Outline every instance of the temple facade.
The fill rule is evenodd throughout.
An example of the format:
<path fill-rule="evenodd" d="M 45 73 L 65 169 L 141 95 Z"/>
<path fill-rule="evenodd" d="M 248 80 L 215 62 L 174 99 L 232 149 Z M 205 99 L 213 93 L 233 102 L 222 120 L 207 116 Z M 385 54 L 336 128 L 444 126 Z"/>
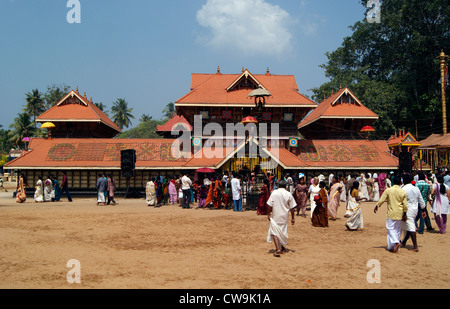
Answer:
<path fill-rule="evenodd" d="M 60 177 L 62 171 L 66 171 L 72 190 L 94 190 L 98 173 L 103 172 L 113 174 L 119 188 L 124 188 L 128 180 L 121 176 L 120 150 L 136 149 L 136 175 L 129 180 L 134 188 L 143 188 L 150 178 L 157 175 L 172 176 L 188 171 L 193 176 L 199 168 L 208 168 L 221 173 L 227 171 L 253 170 L 257 166 L 261 166 L 265 172 L 271 171 L 280 177 L 287 172 L 296 173 L 301 172 L 309 176 L 333 173 L 347 175 L 354 172 L 388 172 L 398 168 L 398 158 L 390 153 L 386 140 L 371 141 L 360 129 L 371 125 L 378 119 L 377 115 L 364 106 L 349 89 L 343 88 L 319 104 L 300 94 L 294 75 L 274 75 L 267 69 L 266 74 L 253 74 L 245 68 L 238 74 L 222 74 L 219 68 L 215 74 L 192 74 L 191 84 L 187 94 L 175 102 L 177 115 L 156 130 L 162 139 L 127 139 L 113 138 L 121 132 L 119 128 L 84 95 L 75 90 L 67 94 L 57 105 L 38 117 L 37 122 L 50 122 L 54 124 L 50 138 L 32 138 L 28 148 L 20 157 L 8 163 L 5 168 L 25 173 L 29 184 L 33 184 L 39 175 L 45 176 L 51 174 Z"/>

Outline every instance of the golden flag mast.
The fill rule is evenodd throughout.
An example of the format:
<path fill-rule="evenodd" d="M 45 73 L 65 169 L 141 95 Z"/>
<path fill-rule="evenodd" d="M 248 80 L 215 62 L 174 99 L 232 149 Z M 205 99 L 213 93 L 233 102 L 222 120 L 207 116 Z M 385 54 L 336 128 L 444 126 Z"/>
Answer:
<path fill-rule="evenodd" d="M 442 110 L 443 130 L 443 135 L 447 134 L 447 119 L 446 100 L 446 83 L 445 78 L 446 80 L 445 72 L 446 64 L 446 60 L 449 56 L 445 55 L 444 51 L 442 49 L 439 57 L 440 61 L 441 79 L 442 101 Z"/>

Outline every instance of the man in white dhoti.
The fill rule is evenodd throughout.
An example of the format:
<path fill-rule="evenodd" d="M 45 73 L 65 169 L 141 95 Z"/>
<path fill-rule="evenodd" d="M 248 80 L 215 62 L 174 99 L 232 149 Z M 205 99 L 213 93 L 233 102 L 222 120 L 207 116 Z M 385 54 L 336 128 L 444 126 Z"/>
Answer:
<path fill-rule="evenodd" d="M 387 250 L 396 253 L 401 245 L 401 241 L 400 243 L 402 221 L 407 221 L 406 213 L 408 209 L 407 205 L 407 201 L 406 192 L 400 188 L 401 183 L 401 179 L 398 175 L 394 179 L 394 186 L 386 189 L 380 199 L 375 206 L 374 213 L 376 213 L 379 207 L 387 200 L 387 219 L 386 223 L 387 235 Z"/>
<path fill-rule="evenodd" d="M 286 246 L 288 238 L 287 227 L 288 226 L 289 212 L 291 213 L 291 222 L 293 226 L 295 223 L 294 209 L 297 205 L 291 193 L 286 190 L 287 181 L 279 181 L 277 190 L 273 191 L 267 202 L 268 208 L 268 217 L 270 224 L 267 238 L 267 242 L 271 243 L 273 240 L 276 250 L 274 256 L 279 258 L 281 254 L 286 252 Z"/>
<path fill-rule="evenodd" d="M 402 228 L 406 233 L 406 234 L 402 242 L 402 246 L 405 247 L 407 240 L 411 237 L 413 245 L 412 251 L 418 252 L 417 240 L 416 233 L 416 218 L 418 213 L 418 209 L 419 205 L 423 209 L 427 206 L 423 199 L 421 192 L 418 187 L 411 184 L 413 177 L 410 175 L 403 175 L 403 183 L 404 185 L 402 189 L 405 190 L 407 198 L 407 204 L 408 208 L 407 213 L 407 220 L 402 222 Z M 425 211 L 421 213 L 425 216 Z"/>

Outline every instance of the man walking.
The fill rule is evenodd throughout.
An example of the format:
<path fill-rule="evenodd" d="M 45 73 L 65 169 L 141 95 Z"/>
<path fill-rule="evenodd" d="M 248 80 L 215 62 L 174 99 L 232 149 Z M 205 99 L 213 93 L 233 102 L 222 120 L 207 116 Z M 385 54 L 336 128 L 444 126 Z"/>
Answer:
<path fill-rule="evenodd" d="M 407 201 L 406 192 L 400 188 L 401 182 L 401 178 L 397 175 L 394 179 L 394 186 L 389 188 L 384 191 L 380 199 L 375 206 L 374 213 L 376 213 L 379 207 L 387 200 L 387 219 L 386 223 L 387 233 L 387 250 L 391 252 L 397 253 L 401 245 L 400 239 L 401 235 L 401 222 L 407 219 L 406 215 L 407 209 Z"/>
<path fill-rule="evenodd" d="M 280 257 L 280 254 L 286 253 L 286 246 L 288 238 L 287 227 L 288 225 L 289 213 L 291 213 L 291 224 L 295 225 L 295 208 L 297 205 L 291 193 L 286 190 L 287 182 L 283 180 L 278 182 L 278 189 L 274 190 L 267 201 L 268 209 L 268 217 L 270 224 L 267 238 L 267 242 L 271 243 L 273 240 L 276 250 L 274 254 L 275 257 Z"/>
<path fill-rule="evenodd" d="M 408 206 L 407 215 L 407 220 L 402 223 L 403 229 L 406 233 L 406 234 L 402 242 L 402 246 L 405 247 L 407 240 L 411 237 L 413 243 L 413 247 L 412 251 L 418 252 L 417 240 L 416 233 L 416 227 L 415 220 L 419 210 L 419 204 L 421 209 L 424 209 L 426 206 L 420 191 L 417 187 L 411 184 L 413 177 L 407 174 L 403 176 L 403 189 L 406 193 L 407 199 L 407 208 Z"/>
<path fill-rule="evenodd" d="M 99 174 L 99 177 L 96 184 L 97 190 L 97 205 L 98 207 L 101 203 L 104 207 L 106 204 L 106 200 L 107 184 L 107 180 L 104 174 Z"/>
<path fill-rule="evenodd" d="M 63 177 L 62 184 L 62 193 L 65 193 L 67 196 L 69 202 L 72 202 L 72 199 L 70 193 L 68 189 L 68 180 L 66 174 L 66 172 L 62 172 Z"/>
<path fill-rule="evenodd" d="M 418 209 L 418 213 L 415 219 L 417 225 L 417 221 L 419 221 L 418 230 L 418 234 L 423 234 L 426 225 L 427 231 L 431 231 L 435 229 L 432 227 L 430 218 L 428 214 L 427 207 L 423 208 L 425 209 L 420 208 Z M 427 202 L 431 200 L 430 194 L 431 192 L 431 188 L 430 184 L 425 181 L 425 174 L 423 173 L 419 173 L 418 178 L 418 182 L 417 180 L 416 186 L 420 191 L 425 204 L 427 204 Z"/>
<path fill-rule="evenodd" d="M 192 182 L 187 173 L 181 179 L 181 187 L 183 195 L 182 206 L 182 208 L 187 209 L 191 208 L 190 207 L 191 193 L 191 188 Z"/>

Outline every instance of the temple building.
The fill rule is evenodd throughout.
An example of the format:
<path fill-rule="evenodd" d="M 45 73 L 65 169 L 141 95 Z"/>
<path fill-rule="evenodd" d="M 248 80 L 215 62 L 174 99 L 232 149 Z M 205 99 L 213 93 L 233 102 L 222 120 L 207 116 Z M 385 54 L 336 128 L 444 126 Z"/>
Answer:
<path fill-rule="evenodd" d="M 253 74 L 245 68 L 238 74 L 221 74 L 219 67 L 214 74 L 192 74 L 191 84 L 187 94 L 175 102 L 176 115 L 165 124 L 156 128 L 162 139 L 125 139 L 115 138 L 121 131 L 113 122 L 77 89 L 70 92 L 55 106 L 38 117 L 37 122 L 55 124 L 48 138 L 32 138 L 27 150 L 18 158 L 8 163 L 5 168 L 25 173 L 30 185 L 36 181 L 38 176 L 54 175 L 61 177 L 61 171 L 66 171 L 73 191 L 94 191 L 99 172 L 112 173 L 119 188 L 125 188 L 128 179 L 134 188 L 143 188 L 148 180 L 156 175 L 173 176 L 188 171 L 193 177 L 198 169 L 208 168 L 218 172 L 248 170 L 252 171 L 256 166 L 261 166 L 265 172 L 269 170 L 281 178 L 286 172 L 296 173 L 302 172 L 309 176 L 359 172 L 387 172 L 398 169 L 399 159 L 391 153 L 385 140 L 370 141 L 362 128 L 369 127 L 378 119 L 377 115 L 364 106 L 349 89 L 344 88 L 318 104 L 300 93 L 294 75 L 274 75 L 267 69 L 266 74 Z M 136 164 L 134 177 L 127 179 L 121 175 L 121 150 L 134 149 L 136 153 Z M 253 146 L 257 149 L 256 156 L 252 152 Z"/>

